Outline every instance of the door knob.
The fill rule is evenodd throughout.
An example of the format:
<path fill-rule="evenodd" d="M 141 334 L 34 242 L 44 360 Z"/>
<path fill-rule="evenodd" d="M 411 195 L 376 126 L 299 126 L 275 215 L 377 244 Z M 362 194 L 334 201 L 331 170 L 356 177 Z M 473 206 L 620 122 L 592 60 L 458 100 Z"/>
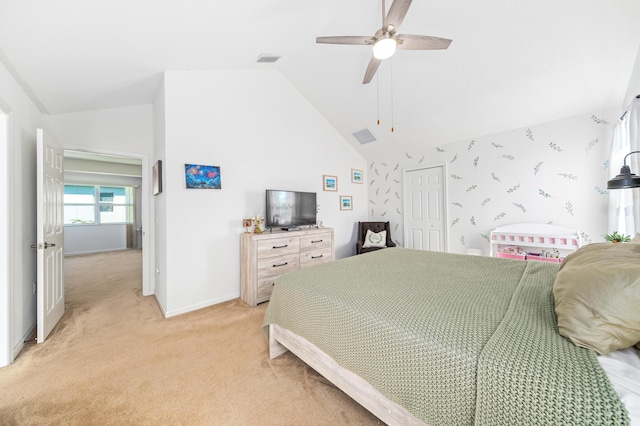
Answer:
<path fill-rule="evenodd" d="M 47 242 L 45 242 L 43 246 L 43 244 L 33 244 L 32 243 L 31 248 L 35 248 L 38 249 L 43 248 L 45 249 L 49 247 L 54 247 L 56 246 L 55 242 L 54 244 L 51 244 Z"/>

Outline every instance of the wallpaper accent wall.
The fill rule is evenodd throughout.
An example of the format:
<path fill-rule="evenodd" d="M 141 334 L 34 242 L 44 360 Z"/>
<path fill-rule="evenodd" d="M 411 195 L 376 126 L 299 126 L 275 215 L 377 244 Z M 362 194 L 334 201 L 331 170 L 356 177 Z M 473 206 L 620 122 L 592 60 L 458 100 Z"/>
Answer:
<path fill-rule="evenodd" d="M 407 152 L 396 158 L 373 161 L 368 164 L 369 206 L 369 220 L 390 221 L 393 241 L 403 246 L 403 170 L 445 164 L 447 200 L 447 252 L 464 253 L 469 249 L 481 249 L 485 255 L 489 255 L 489 234 L 496 227 L 517 223 L 547 223 L 577 229 L 583 243 L 603 241 L 607 226 L 607 178 L 609 144 L 611 139 L 612 124 L 619 114 L 617 110 L 606 111 L 535 125 L 515 130 L 429 148 L 422 152 Z"/>

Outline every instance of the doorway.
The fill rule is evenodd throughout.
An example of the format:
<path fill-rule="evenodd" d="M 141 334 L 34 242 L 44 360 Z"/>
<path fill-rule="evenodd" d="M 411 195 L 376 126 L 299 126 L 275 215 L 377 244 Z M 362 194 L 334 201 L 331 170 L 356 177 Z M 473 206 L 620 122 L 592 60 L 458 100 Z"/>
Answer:
<path fill-rule="evenodd" d="M 408 169 L 403 171 L 404 217 L 404 235 L 405 247 L 414 249 L 444 252 L 447 248 L 446 206 L 445 164 L 439 164 L 416 169 Z"/>
<path fill-rule="evenodd" d="M 144 155 L 138 155 L 119 152 L 91 151 L 69 148 L 65 150 L 65 184 L 79 184 L 107 188 L 111 191 L 124 187 L 130 188 L 126 192 L 132 194 L 132 202 L 135 206 L 133 218 L 127 224 L 100 226 L 95 224 L 89 227 L 96 235 L 92 238 L 100 238 L 101 234 L 112 238 L 115 233 L 121 233 L 123 242 L 120 246 L 105 242 L 93 247 L 87 246 L 76 248 L 80 252 L 84 250 L 88 252 L 109 251 L 109 246 L 116 250 L 130 248 L 142 250 L 142 268 L 143 272 L 142 295 L 149 295 L 153 293 L 149 270 L 150 258 L 149 252 L 150 206 L 151 202 L 148 157 Z M 65 226 L 65 246 L 74 240 L 82 239 L 82 233 L 79 228 Z M 105 195 L 102 190 L 96 199 L 97 210 L 122 207 L 108 204 L 108 200 L 100 200 Z M 97 216 L 110 216 L 110 212 L 98 211 Z"/>

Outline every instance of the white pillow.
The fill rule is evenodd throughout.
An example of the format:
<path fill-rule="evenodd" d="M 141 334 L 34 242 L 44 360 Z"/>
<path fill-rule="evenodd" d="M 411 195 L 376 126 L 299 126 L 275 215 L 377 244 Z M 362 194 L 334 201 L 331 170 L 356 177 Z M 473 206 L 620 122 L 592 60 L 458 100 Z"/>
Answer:
<path fill-rule="evenodd" d="M 382 247 L 386 247 L 386 230 L 381 231 L 378 233 L 372 232 L 369 228 L 366 233 L 364 243 L 362 247 L 365 248 L 375 247 L 379 248 Z"/>

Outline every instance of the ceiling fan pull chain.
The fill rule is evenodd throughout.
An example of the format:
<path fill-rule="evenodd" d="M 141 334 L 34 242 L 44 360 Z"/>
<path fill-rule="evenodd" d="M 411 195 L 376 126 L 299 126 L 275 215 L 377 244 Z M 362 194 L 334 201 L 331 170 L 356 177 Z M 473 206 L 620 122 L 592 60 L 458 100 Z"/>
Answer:
<path fill-rule="evenodd" d="M 377 94 L 376 92 L 377 98 L 377 125 L 380 125 L 380 111 L 379 92 L 379 77 L 380 76 L 376 75 L 376 86 Z"/>
<path fill-rule="evenodd" d="M 390 83 L 391 91 L 391 124 L 392 124 L 391 128 L 391 132 L 393 133 L 395 129 L 394 128 L 394 108 L 393 87 L 393 70 L 394 66 L 393 65 L 394 61 L 391 61 L 390 73 L 391 77 L 391 85 Z"/>

